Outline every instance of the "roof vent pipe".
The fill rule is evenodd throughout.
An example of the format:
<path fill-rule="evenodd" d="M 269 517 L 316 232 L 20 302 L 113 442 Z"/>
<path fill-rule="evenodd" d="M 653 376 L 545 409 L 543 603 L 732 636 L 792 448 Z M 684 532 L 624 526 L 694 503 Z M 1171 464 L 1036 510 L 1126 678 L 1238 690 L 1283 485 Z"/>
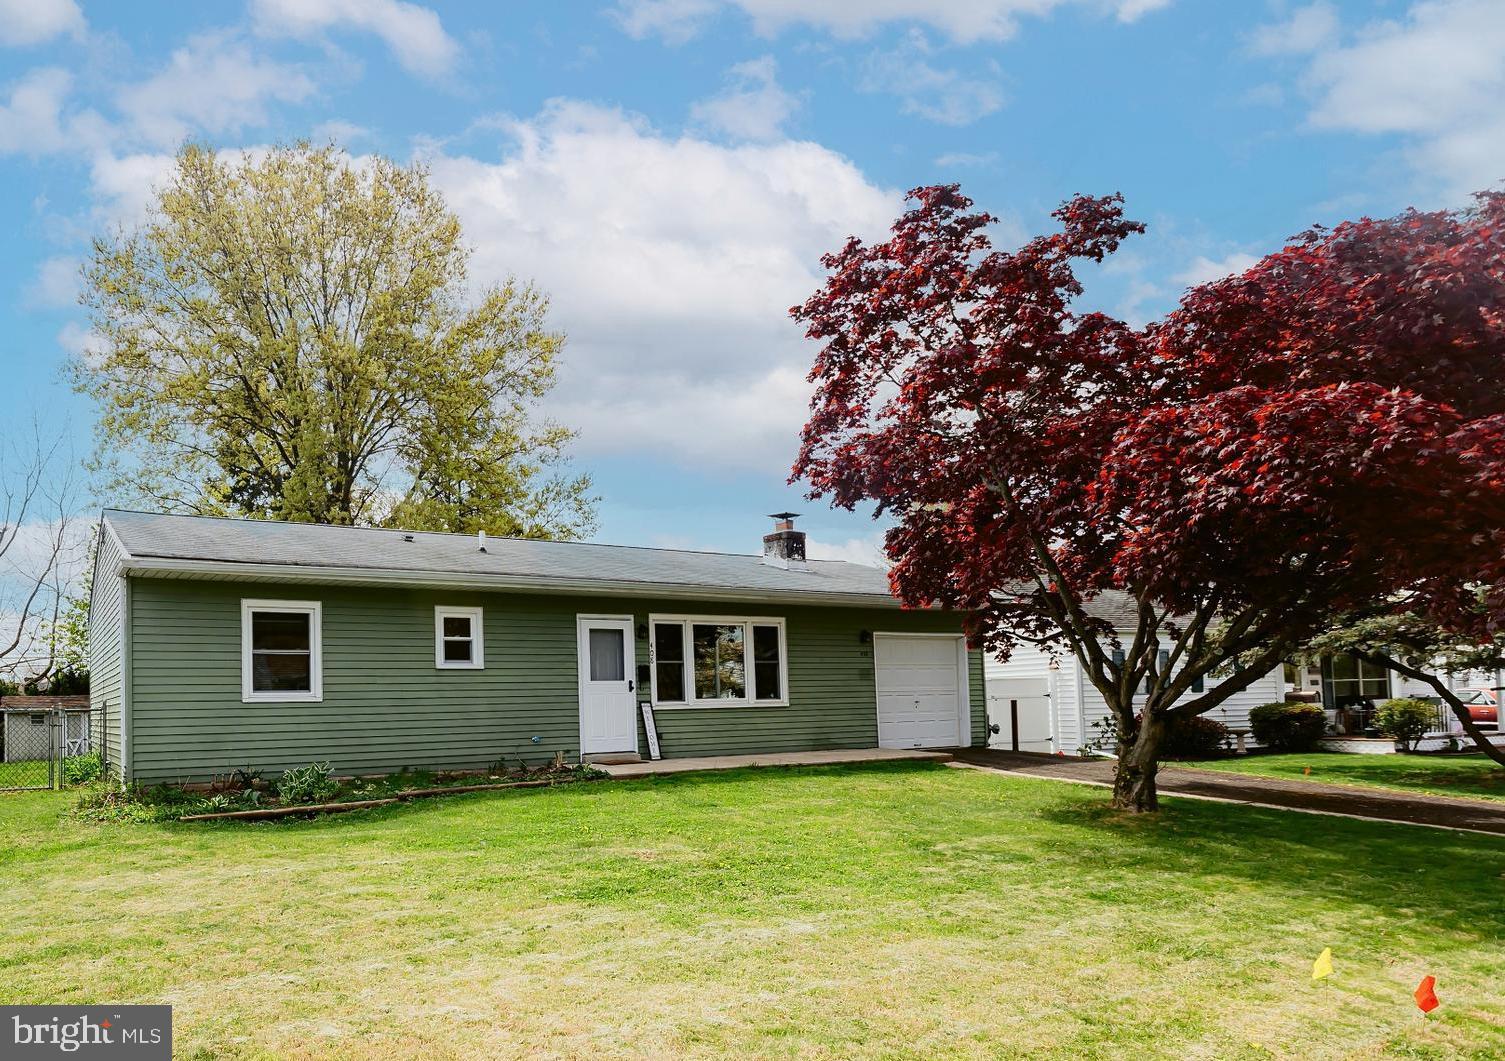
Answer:
<path fill-rule="evenodd" d="M 487 552 L 487 538 L 485 530 L 478 530 L 478 546 L 479 552 L 483 553 Z"/>

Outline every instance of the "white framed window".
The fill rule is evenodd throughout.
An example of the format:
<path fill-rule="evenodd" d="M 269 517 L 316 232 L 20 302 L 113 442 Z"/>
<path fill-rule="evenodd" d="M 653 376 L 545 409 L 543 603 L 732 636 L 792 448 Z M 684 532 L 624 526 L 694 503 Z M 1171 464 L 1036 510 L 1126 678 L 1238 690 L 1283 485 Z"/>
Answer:
<path fill-rule="evenodd" d="M 788 706 L 786 628 L 783 618 L 670 615 L 649 616 L 652 698 L 655 705 L 669 708 L 773 706 Z"/>
<path fill-rule="evenodd" d="M 478 607 L 462 607 L 436 606 L 435 611 L 435 666 L 439 669 L 484 669 L 483 609 Z"/>
<path fill-rule="evenodd" d="M 241 599 L 242 636 L 242 702 L 322 702 L 321 602 L 262 599 Z"/>

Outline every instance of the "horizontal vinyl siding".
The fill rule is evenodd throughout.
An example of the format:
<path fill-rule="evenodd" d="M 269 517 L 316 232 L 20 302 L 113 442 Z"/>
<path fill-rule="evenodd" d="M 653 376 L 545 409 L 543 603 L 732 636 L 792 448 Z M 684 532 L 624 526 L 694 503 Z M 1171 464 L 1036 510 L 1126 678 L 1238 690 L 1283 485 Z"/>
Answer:
<path fill-rule="evenodd" d="M 1247 729 L 1250 709 L 1263 704 L 1283 700 L 1285 696 L 1283 670 L 1277 667 L 1246 690 L 1232 696 L 1222 704 L 1207 712 L 1202 716 L 1221 723 L 1231 729 Z M 1105 701 L 1095 687 L 1084 678 L 1083 708 L 1085 715 L 1087 739 L 1091 740 L 1101 732 L 1101 727 L 1094 728 L 1092 723 L 1107 719 L 1110 714 Z M 1135 699 L 1136 713 L 1143 705 L 1144 697 L 1138 694 Z M 1070 657 L 1073 674 L 1078 672 L 1079 665 L 1074 657 Z M 1186 694 L 1179 703 L 1194 698 L 1195 694 Z M 1208 687 L 1212 688 L 1213 680 L 1209 678 Z M 1125 633 L 1125 641 L 1132 636 Z"/>
<path fill-rule="evenodd" d="M 89 655 L 91 722 L 91 742 L 95 748 L 103 747 L 107 761 L 113 769 L 120 765 L 121 702 L 123 658 L 121 635 L 125 590 L 125 581 L 116 573 L 121 556 L 112 536 L 101 525 L 91 589 L 89 619 Z"/>
<path fill-rule="evenodd" d="M 339 587 L 257 585 L 137 579 L 132 592 L 132 761 L 137 779 L 201 778 L 245 767 L 273 772 L 325 758 L 341 773 L 385 772 L 406 766 L 465 768 L 579 755 L 576 614 L 632 615 L 636 627 L 651 613 L 784 616 L 788 628 L 789 707 L 659 709 L 655 716 L 665 756 L 876 746 L 877 740 L 872 646 L 859 638 L 860 630 L 958 632 L 961 620 L 951 615 L 877 610 L 733 605 L 722 602 L 656 601 Z M 323 702 L 319 703 L 241 703 L 240 601 L 242 597 L 322 601 Z M 433 608 L 438 604 L 485 608 L 483 670 L 438 670 L 434 667 Z M 973 742 L 981 744 L 985 727 L 981 657 L 970 654 Z M 648 641 L 636 640 L 638 663 L 647 663 Z"/>

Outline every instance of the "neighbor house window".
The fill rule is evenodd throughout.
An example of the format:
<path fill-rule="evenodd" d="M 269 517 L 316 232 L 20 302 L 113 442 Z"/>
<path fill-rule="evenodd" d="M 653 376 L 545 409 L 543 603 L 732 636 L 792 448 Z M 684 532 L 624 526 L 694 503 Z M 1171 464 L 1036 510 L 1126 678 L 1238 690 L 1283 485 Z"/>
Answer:
<path fill-rule="evenodd" d="M 441 669 L 479 669 L 484 667 L 483 640 L 483 610 L 479 608 L 439 606 L 435 608 L 435 667 Z"/>
<path fill-rule="evenodd" d="M 784 622 L 780 619 L 679 616 L 652 616 L 651 648 L 654 703 L 663 705 L 694 706 L 780 705 L 787 703 L 786 652 Z"/>
<path fill-rule="evenodd" d="M 319 602 L 268 600 L 242 600 L 242 699 L 246 702 L 285 702 L 318 701 L 322 700 L 321 606 Z"/>
<path fill-rule="evenodd" d="M 1324 700 L 1329 707 L 1344 707 L 1363 701 L 1385 700 L 1391 697 L 1389 672 L 1384 668 L 1343 653 L 1323 659 Z"/>

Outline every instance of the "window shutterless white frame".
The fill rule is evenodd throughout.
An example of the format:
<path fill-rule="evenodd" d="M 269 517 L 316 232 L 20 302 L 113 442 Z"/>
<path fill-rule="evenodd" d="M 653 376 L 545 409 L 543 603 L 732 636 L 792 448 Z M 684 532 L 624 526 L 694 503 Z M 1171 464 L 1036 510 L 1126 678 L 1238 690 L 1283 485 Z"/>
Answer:
<path fill-rule="evenodd" d="M 265 599 L 241 599 L 242 648 L 242 703 L 272 702 L 322 702 L 322 607 L 320 601 L 300 601 Z M 257 612 L 300 613 L 308 615 L 309 631 L 309 648 L 310 690 L 254 690 L 253 685 L 254 668 L 252 632 L 252 615 Z"/>
<path fill-rule="evenodd" d="M 484 669 L 483 609 L 478 607 L 435 606 L 435 669 Z M 446 660 L 444 650 L 446 641 L 469 641 L 471 648 L 471 658 L 467 660 Z M 462 617 L 469 620 L 469 637 L 445 637 L 444 620 L 452 617 Z"/>
<path fill-rule="evenodd" d="M 789 703 L 788 654 L 785 619 L 778 617 L 653 614 L 648 616 L 649 628 L 649 661 L 651 698 L 655 709 L 675 710 L 685 709 L 787 707 Z M 692 627 L 697 624 L 716 625 L 738 625 L 743 627 L 743 656 L 746 696 L 736 699 L 695 699 Z M 677 625 L 682 632 L 685 699 L 681 701 L 664 701 L 659 698 L 656 629 L 658 625 Z M 775 699 L 757 699 L 753 629 L 757 625 L 777 628 L 779 649 L 779 697 Z"/>

